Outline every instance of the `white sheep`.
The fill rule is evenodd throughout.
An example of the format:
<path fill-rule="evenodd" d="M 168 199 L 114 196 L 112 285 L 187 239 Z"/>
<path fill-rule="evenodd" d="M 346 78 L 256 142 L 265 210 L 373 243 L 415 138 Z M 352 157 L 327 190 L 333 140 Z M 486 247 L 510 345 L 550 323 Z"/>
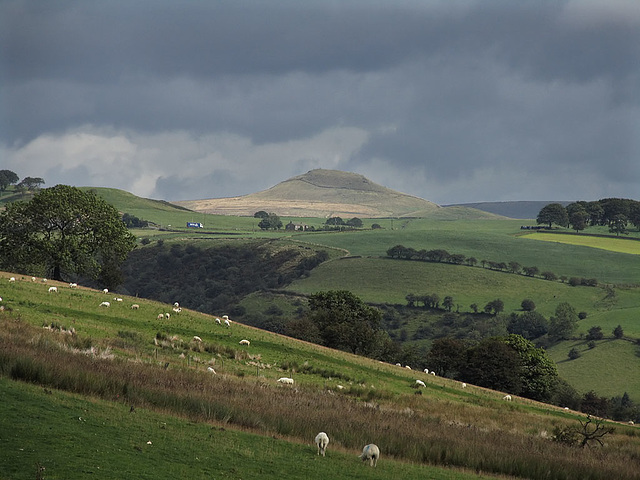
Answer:
<path fill-rule="evenodd" d="M 10 283 L 12 283 L 16 281 L 15 277 L 10 277 L 9 280 Z"/>
<path fill-rule="evenodd" d="M 216 374 L 216 372 L 210 365 L 207 369 L 207 371 L 212 372 L 210 373 Z"/>
<path fill-rule="evenodd" d="M 197 336 L 193 336 L 193 340 L 197 342 L 202 342 L 202 341 L 201 337 Z"/>
<path fill-rule="evenodd" d="M 225 318 L 224 323 L 226 327 L 230 327 L 230 322 L 227 318 L 226 320 Z"/>
<path fill-rule="evenodd" d="M 177 302 L 176 302 L 172 305 L 176 308 L 180 307 L 179 306 L 179 303 Z"/>
<path fill-rule="evenodd" d="M 118 302 L 122 302 L 123 300 L 122 298 L 118 297 L 114 297 L 114 301 Z"/>
<path fill-rule="evenodd" d="M 109 291 L 107 288 L 104 288 L 103 291 L 103 293 L 107 294 Z"/>
<path fill-rule="evenodd" d="M 436 375 L 435 371 L 431 371 L 430 374 L 430 375 L 435 376 L 436 376 Z"/>
<path fill-rule="evenodd" d="M 136 310 L 140 308 L 139 304 L 132 304 L 131 307 L 132 310 Z"/>
<path fill-rule="evenodd" d="M 47 279 L 45 278 L 43 278 L 42 281 L 42 283 L 47 283 Z"/>
<path fill-rule="evenodd" d="M 318 455 L 322 454 L 323 458 L 325 455 L 326 449 L 329 442 L 329 438 L 327 434 L 324 432 L 319 432 L 315 438 L 315 442 L 317 446 L 318 451 Z"/>
<path fill-rule="evenodd" d="M 294 380 L 291 378 L 286 377 L 282 377 L 278 379 L 277 382 L 284 384 L 288 384 L 290 385 L 294 384 Z"/>
<path fill-rule="evenodd" d="M 218 319 L 216 316 L 215 321 L 216 323 L 220 325 L 221 325 L 221 321 L 219 317 Z"/>
<path fill-rule="evenodd" d="M 503 400 L 508 401 L 512 401 L 512 399 L 511 395 L 508 394 L 503 397 Z"/>
<path fill-rule="evenodd" d="M 250 345 L 250 341 L 246 339 L 242 339 L 239 343 L 241 345 L 245 345 L 249 346 Z"/>
<path fill-rule="evenodd" d="M 369 461 L 370 466 L 375 467 L 380 456 L 380 452 L 378 446 L 374 444 L 368 444 L 363 448 L 363 452 L 359 457 L 364 461 Z"/>
<path fill-rule="evenodd" d="M 51 293 L 58 293 L 57 287 L 55 286 L 51 286 L 50 288 L 49 286 L 48 292 Z"/>
<path fill-rule="evenodd" d="M 157 320 L 161 320 L 164 319 L 164 314 L 161 313 L 157 315 Z"/>
<path fill-rule="evenodd" d="M 467 387 L 467 384 L 463 382 L 461 385 L 461 386 L 463 389 Z"/>
<path fill-rule="evenodd" d="M 415 383 L 417 386 L 426 387 L 426 384 L 421 380 L 417 379 L 415 382 Z"/>
<path fill-rule="evenodd" d="M 173 307 L 173 312 L 178 313 L 180 313 L 182 309 L 179 307 Z"/>
<path fill-rule="evenodd" d="M 170 319 L 170 315 L 171 316 L 168 312 L 164 314 L 164 315 L 166 319 Z"/>
<path fill-rule="evenodd" d="M 31 281 L 34 282 L 36 281 L 36 277 L 31 277 Z"/>
<path fill-rule="evenodd" d="M 78 284 L 76 283 L 71 283 L 68 285 L 70 286 L 68 287 L 73 289 L 78 287 Z"/>
<path fill-rule="evenodd" d="M 106 301 L 104 301 L 98 306 L 105 307 L 110 307 L 110 302 Z"/>
<path fill-rule="evenodd" d="M 426 368 L 425 367 L 424 372 L 425 374 L 429 374 L 429 370 Z"/>

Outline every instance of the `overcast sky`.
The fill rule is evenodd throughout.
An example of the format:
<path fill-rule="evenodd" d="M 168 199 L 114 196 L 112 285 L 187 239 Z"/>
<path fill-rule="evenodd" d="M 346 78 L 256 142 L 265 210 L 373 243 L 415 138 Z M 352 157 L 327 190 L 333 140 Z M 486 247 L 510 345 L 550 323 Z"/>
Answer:
<path fill-rule="evenodd" d="M 263 190 L 317 167 L 359 173 L 379 184 L 441 204 L 517 200 L 595 200 L 607 197 L 640 198 L 640 0 L 501 1 L 483 0 L 266 0 L 77 0 L 0 0 L 0 168 L 46 180 L 45 187 L 59 184 L 121 188 L 143 197 L 177 200 L 239 196 Z"/>

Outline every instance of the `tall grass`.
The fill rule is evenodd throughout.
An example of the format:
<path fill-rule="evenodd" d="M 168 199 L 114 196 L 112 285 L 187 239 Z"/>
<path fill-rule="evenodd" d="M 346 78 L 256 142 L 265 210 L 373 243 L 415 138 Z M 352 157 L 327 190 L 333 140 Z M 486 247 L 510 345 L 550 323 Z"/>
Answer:
<path fill-rule="evenodd" d="M 594 450 L 573 449 L 553 442 L 543 432 L 543 422 L 524 407 L 512 405 L 501 411 L 481 409 L 476 406 L 465 407 L 424 395 L 406 395 L 388 402 L 380 399 L 367 402 L 337 392 L 298 385 L 293 387 L 277 385 L 260 378 L 253 380 L 210 374 L 192 369 L 165 369 L 153 362 L 133 362 L 101 357 L 99 346 L 89 352 L 77 352 L 64 347 L 63 334 L 38 329 L 4 317 L 0 330 L 0 374 L 14 379 L 86 395 L 164 411 L 196 421 L 224 424 L 268 435 L 280 435 L 303 439 L 311 438 L 320 430 L 331 432 L 332 443 L 343 448 L 356 450 L 373 441 L 382 447 L 383 456 L 434 465 L 465 467 L 479 471 L 536 479 L 637 479 L 636 461 L 640 450 L 636 441 L 634 449 L 616 448 L 629 441 L 628 437 L 616 436 L 605 448 Z M 500 428 L 500 422 L 504 420 L 514 428 Z M 535 433 L 522 433 L 536 425 Z M 545 427 L 564 422 L 558 419 Z"/>

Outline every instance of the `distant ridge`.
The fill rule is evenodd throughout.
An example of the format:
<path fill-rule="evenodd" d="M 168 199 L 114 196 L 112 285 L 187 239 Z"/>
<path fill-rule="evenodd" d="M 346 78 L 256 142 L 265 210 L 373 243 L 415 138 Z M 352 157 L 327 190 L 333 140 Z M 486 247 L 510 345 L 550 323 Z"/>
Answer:
<path fill-rule="evenodd" d="M 446 205 L 446 207 L 451 207 L 456 206 L 473 208 L 498 215 L 516 219 L 536 219 L 541 209 L 545 206 L 551 203 L 559 203 L 564 206 L 568 205 L 571 201 L 509 201 L 505 202 L 486 202 L 470 203 Z"/>
<path fill-rule="evenodd" d="M 290 178 L 266 190 L 245 196 L 235 197 L 173 202 L 176 204 L 200 212 L 206 213 L 249 216 L 260 210 L 274 212 L 281 216 L 314 217 L 338 216 L 348 218 L 355 217 L 374 218 L 412 216 L 427 216 L 441 209 L 439 205 L 421 198 L 395 191 L 375 183 L 360 174 L 326 169 L 315 169 L 304 174 Z"/>

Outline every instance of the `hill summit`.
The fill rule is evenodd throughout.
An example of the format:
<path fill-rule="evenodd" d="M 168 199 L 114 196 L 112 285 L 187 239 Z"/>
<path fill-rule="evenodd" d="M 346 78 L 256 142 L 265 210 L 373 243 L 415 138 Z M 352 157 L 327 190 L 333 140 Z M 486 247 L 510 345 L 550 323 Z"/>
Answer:
<path fill-rule="evenodd" d="M 246 216 L 251 216 L 256 212 L 262 210 L 276 213 L 281 216 L 314 217 L 323 217 L 338 216 L 346 218 L 357 217 L 372 218 L 414 216 L 427 216 L 442 208 L 435 203 L 390 189 L 371 181 L 362 175 L 355 173 L 324 169 L 314 169 L 302 175 L 293 177 L 263 191 L 243 196 L 173 202 L 176 204 L 192 210 L 205 213 Z"/>

